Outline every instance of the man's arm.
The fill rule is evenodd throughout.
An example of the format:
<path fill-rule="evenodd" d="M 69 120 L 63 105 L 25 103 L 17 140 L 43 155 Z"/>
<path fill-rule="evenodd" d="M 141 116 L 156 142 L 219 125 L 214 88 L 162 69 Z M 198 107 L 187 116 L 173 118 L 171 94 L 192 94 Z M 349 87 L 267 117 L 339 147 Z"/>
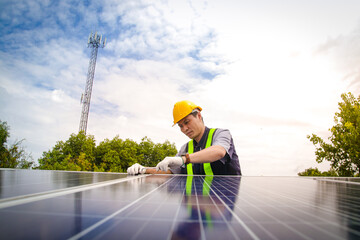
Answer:
<path fill-rule="evenodd" d="M 172 172 L 170 170 L 166 171 L 161 171 L 163 170 L 156 171 L 156 168 L 154 167 L 145 167 L 137 163 L 136 163 L 127 169 L 127 173 L 131 175 L 142 174 L 171 174 Z"/>
<path fill-rule="evenodd" d="M 190 154 L 190 162 L 193 163 L 202 163 L 213 162 L 221 159 L 224 158 L 230 148 L 232 136 L 231 137 L 230 131 L 226 129 L 222 129 L 218 128 L 215 132 L 213 137 L 212 146 L 209 147 L 197 152 Z"/>
<path fill-rule="evenodd" d="M 214 145 L 207 148 L 197 152 L 190 154 L 189 155 L 190 159 L 190 163 L 207 163 L 216 161 L 222 158 L 226 155 L 226 151 L 224 147 L 218 145 Z"/>
<path fill-rule="evenodd" d="M 165 172 L 166 171 L 158 170 L 157 172 L 155 167 L 146 167 L 146 169 L 145 173 L 148 174 L 171 174 L 173 173 L 169 170 Z"/>
<path fill-rule="evenodd" d="M 204 163 L 213 162 L 222 158 L 225 156 L 226 152 L 225 148 L 221 146 L 215 145 L 195 153 L 191 154 L 190 155 L 190 163 Z M 146 173 L 173 173 L 169 170 L 171 169 L 180 169 L 180 168 L 186 161 L 186 160 L 185 156 L 176 156 L 174 157 L 167 157 L 157 164 L 156 169 L 146 169 Z M 158 169 L 158 171 L 155 170 Z"/>

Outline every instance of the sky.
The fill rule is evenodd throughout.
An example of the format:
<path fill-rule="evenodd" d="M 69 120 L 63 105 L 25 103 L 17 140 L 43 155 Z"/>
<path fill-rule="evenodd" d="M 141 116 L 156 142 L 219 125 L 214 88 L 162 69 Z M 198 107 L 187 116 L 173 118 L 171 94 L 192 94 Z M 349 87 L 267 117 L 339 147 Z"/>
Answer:
<path fill-rule="evenodd" d="M 66 141 L 72 133 L 78 133 L 81 113 L 80 99 L 85 87 L 91 48 L 87 47 L 88 35 L 95 32 L 107 38 L 106 47 L 99 48 L 93 85 L 87 133 L 94 136 L 97 144 L 106 139 L 111 139 L 118 135 L 122 139 L 131 139 L 138 142 L 146 136 L 157 144 L 168 140 L 178 148 L 189 140 L 176 126 L 172 127 L 172 109 L 176 101 L 189 100 L 202 107 L 202 113 L 206 126 L 229 129 L 233 137 L 244 176 L 295 176 L 306 168 L 317 167 L 323 171 L 330 169 L 328 162 L 318 164 L 315 160 L 315 146 L 307 139 L 307 135 L 316 134 L 327 140 L 342 94 L 350 92 L 357 97 L 360 93 L 360 1 L 356 0 L 188 0 L 121 0 L 86 1 L 74 0 L 0 0 L 0 120 L 7 122 L 10 127 L 10 144 L 23 139 L 22 146 L 36 160 L 41 157 L 43 152 L 53 148 L 57 141 Z"/>

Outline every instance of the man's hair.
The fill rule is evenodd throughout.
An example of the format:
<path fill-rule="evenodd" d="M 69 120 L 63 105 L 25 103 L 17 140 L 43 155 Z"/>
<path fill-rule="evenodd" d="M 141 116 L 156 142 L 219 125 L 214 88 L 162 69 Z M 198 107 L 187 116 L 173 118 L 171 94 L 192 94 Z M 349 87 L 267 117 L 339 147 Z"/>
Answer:
<path fill-rule="evenodd" d="M 200 111 L 197 107 L 196 109 L 193 110 L 190 114 L 194 116 L 194 117 L 198 117 L 197 116 Z M 202 115 L 201 118 L 202 122 L 204 122 Z"/>

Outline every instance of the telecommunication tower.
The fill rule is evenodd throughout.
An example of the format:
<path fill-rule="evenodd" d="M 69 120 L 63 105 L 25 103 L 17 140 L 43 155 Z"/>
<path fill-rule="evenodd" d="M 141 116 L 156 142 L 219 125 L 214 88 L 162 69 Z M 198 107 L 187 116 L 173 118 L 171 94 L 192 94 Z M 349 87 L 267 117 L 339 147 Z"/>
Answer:
<path fill-rule="evenodd" d="M 91 53 L 91 55 L 88 68 L 87 79 L 85 88 L 85 92 L 82 94 L 81 99 L 82 109 L 80 123 L 79 128 L 79 132 L 82 131 L 86 134 L 88 118 L 90 105 L 91 96 L 94 77 L 98 48 L 104 48 L 106 43 L 106 39 L 105 37 L 102 41 L 102 35 L 98 35 L 96 31 L 94 35 L 92 32 L 89 36 L 88 41 L 88 47 L 92 48 Z"/>

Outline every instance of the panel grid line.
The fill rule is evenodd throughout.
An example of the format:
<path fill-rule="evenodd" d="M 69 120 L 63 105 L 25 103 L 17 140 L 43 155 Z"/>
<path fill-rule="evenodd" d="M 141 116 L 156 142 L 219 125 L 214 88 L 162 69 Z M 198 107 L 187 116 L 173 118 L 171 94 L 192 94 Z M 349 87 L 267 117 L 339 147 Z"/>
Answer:
<path fill-rule="evenodd" d="M 208 240 L 215 239 L 268 239 L 272 240 L 295 239 L 356 239 L 360 237 L 360 188 L 358 178 L 348 178 L 260 177 L 185 175 L 168 175 L 158 174 L 131 176 L 124 174 L 89 173 L 42 171 L 9 171 L 0 169 L 0 196 L 0 225 L 4 227 L 0 233 L 0 238 L 22 239 L 26 238 L 85 239 L 103 239 L 122 238 L 132 240 L 148 238 L 157 239 L 177 239 L 175 238 Z"/>
<path fill-rule="evenodd" d="M 176 220 L 178 217 L 181 207 L 181 202 L 185 199 L 186 187 L 185 187 L 182 192 L 182 196 L 178 207 L 173 220 L 169 233 L 167 239 L 170 240 L 172 236 L 172 232 L 173 233 L 175 228 Z"/>
<path fill-rule="evenodd" d="M 280 221 L 272 216 L 266 213 L 259 208 L 255 205 L 252 203 L 248 201 L 245 202 L 249 203 L 252 206 L 271 218 L 275 220 L 276 222 L 281 224 L 285 226 L 287 228 L 295 233 L 299 234 L 301 236 L 306 239 L 310 239 L 308 238 L 296 230 L 291 227 L 286 225 L 285 223 Z M 235 205 L 235 207 L 239 210 L 244 213 L 244 211 L 237 206 L 239 205 Z M 279 239 L 272 234 L 271 235 L 272 237 L 276 239 Z M 260 225 L 257 226 L 261 226 L 268 234 L 269 232 Z M 224 195 L 224 197 L 231 201 L 228 197 Z M 255 221 L 254 221 L 255 223 L 257 222 Z M 229 191 L 231 191 L 230 189 Z"/>
<path fill-rule="evenodd" d="M 315 225 L 305 221 L 300 218 L 297 217 L 288 213 L 280 208 L 276 208 L 268 203 L 270 201 L 276 203 L 272 198 L 268 198 L 265 196 L 258 194 L 259 198 L 261 197 L 264 201 L 262 201 L 262 203 L 269 207 L 277 211 L 275 212 L 280 212 L 297 220 L 303 224 L 311 227 L 312 228 L 316 229 L 329 236 L 330 237 L 337 239 L 343 239 L 341 238 L 333 235 L 327 231 Z M 249 196 L 246 196 L 254 201 L 245 201 L 249 203 L 251 202 L 254 203 L 258 198 L 252 194 L 246 194 Z M 288 223 L 290 222 L 288 221 L 283 221 L 279 220 L 272 216 L 266 213 L 265 214 L 270 216 L 276 220 L 278 222 L 289 227 Z M 307 213 L 296 208 L 292 207 L 287 207 L 290 208 L 296 211 L 300 212 L 304 214 L 307 214 Z M 258 206 L 257 208 L 257 204 L 252 204 L 254 207 L 263 212 Z M 308 214 L 309 216 L 313 217 L 313 215 Z M 291 226 L 290 229 L 294 231 L 294 230 Z M 295 232 L 299 233 L 296 229 Z M 332 223 L 330 222 L 326 222 L 330 224 Z M 305 238 L 309 239 L 309 236 Z"/>
<path fill-rule="evenodd" d="M 24 195 L 16 197 L 9 198 L 3 199 L 0 200 L 0 209 L 11 207 L 27 203 L 29 203 L 50 198 L 58 197 L 61 196 L 74 193 L 80 192 L 92 189 L 106 186 L 116 184 L 121 182 L 125 182 L 131 179 L 141 178 L 147 176 L 137 176 L 133 178 L 124 178 L 106 181 L 90 184 L 73 187 L 68 188 L 49 191 L 33 194 Z"/>
<path fill-rule="evenodd" d="M 195 194 L 196 200 L 196 204 L 198 216 L 200 227 L 200 229 L 201 235 L 200 235 L 202 240 L 206 240 L 204 228 L 201 214 L 200 209 L 198 197 L 198 192 L 197 194 L 198 190 L 197 187 L 195 183 L 196 183 L 196 178 L 193 182 Z"/>
<path fill-rule="evenodd" d="M 231 212 L 233 216 L 239 223 L 248 233 L 252 238 L 256 240 L 260 240 L 260 238 L 245 224 L 235 213 L 223 200 L 223 199 L 219 197 L 219 196 L 214 190 L 214 193 L 221 202 L 222 202 L 229 212 Z M 213 187 L 216 189 L 218 189 L 215 186 Z"/>
<path fill-rule="evenodd" d="M 141 197 L 135 200 L 129 204 L 113 213 L 107 217 L 101 220 L 89 227 L 73 236 L 74 237 L 69 238 L 69 240 L 75 240 L 81 238 L 101 225 L 113 218 L 120 213 L 124 211 L 137 203 L 148 196 L 149 196 L 167 183 L 166 181 L 165 183 L 163 183 L 159 186 L 151 191 L 147 193 Z M 171 179 L 167 180 L 170 181 Z"/>
<path fill-rule="evenodd" d="M 127 213 L 122 217 L 121 218 L 117 223 L 117 224 L 114 224 L 106 229 L 106 230 L 101 232 L 101 234 L 99 234 L 93 239 L 103 239 L 104 236 L 113 229 L 119 226 L 117 225 L 123 221 L 131 219 L 132 220 L 137 220 L 141 221 L 148 218 L 140 217 L 131 217 L 131 215 L 142 207 L 145 203 L 146 202 L 141 202 L 141 204 L 139 204 L 133 208 Z M 159 208 L 158 206 L 157 210 Z M 145 176 L 147 175 L 142 175 Z M 173 179 L 168 179 L 171 180 Z M 154 211 L 153 214 L 155 213 Z M 149 176 L 148 174 L 147 176 Z M 159 221 L 161 221 L 160 219 Z"/>
<path fill-rule="evenodd" d="M 342 212 L 332 210 L 332 209 L 324 207 L 311 205 L 312 204 L 304 203 L 307 201 L 297 199 L 296 197 L 291 195 L 287 196 L 286 196 L 283 194 L 281 194 L 277 193 L 276 196 L 279 196 L 290 200 L 296 202 L 300 203 L 302 205 L 313 207 L 315 207 L 323 211 L 327 212 L 344 217 L 349 217 L 356 221 L 360 221 L 360 218 L 351 216 L 347 214 L 343 214 Z M 273 192 L 266 189 L 262 189 L 255 186 L 254 189 L 257 188 L 267 192 L 273 195 L 275 195 Z"/>
<path fill-rule="evenodd" d="M 282 225 L 292 231 L 300 236 L 305 239 L 311 240 L 311 238 L 310 238 L 287 224 L 286 223 L 281 221 L 269 214 L 265 212 L 260 208 L 258 207 L 254 204 L 249 201 L 247 201 L 248 203 L 256 209 L 257 209 L 265 215 L 269 216 L 271 218 L 276 222 Z M 235 207 L 238 208 L 237 204 Z M 227 196 L 224 197 L 228 198 Z M 230 189 L 229 191 L 231 191 Z"/>
<path fill-rule="evenodd" d="M 245 215 L 250 219 L 251 219 L 256 226 L 257 226 L 267 234 L 268 234 L 269 237 L 274 240 L 275 240 L 279 239 L 277 238 L 270 232 L 261 225 L 252 217 L 247 213 L 242 210 L 243 209 L 238 208 L 237 209 Z M 236 207 L 236 203 L 234 202 L 233 201 L 234 207 Z"/>
<path fill-rule="evenodd" d="M 339 212 L 331 211 L 333 210 L 329 209 L 323 207 L 311 205 L 295 198 L 286 196 L 282 194 L 277 193 L 276 196 L 291 200 L 292 201 L 300 203 L 300 204 L 305 206 L 314 207 L 321 210 L 325 212 L 328 212 L 337 215 L 341 215 L 339 216 L 345 217 L 345 215 Z M 347 228 L 349 227 L 344 227 L 342 226 L 327 220 L 328 219 L 323 219 L 318 217 L 315 215 L 310 215 L 309 213 L 305 212 L 303 212 L 303 213 L 312 217 L 317 218 L 321 221 L 326 222 L 326 223 L 331 225 L 336 226 L 342 229 L 350 232 L 356 235 L 360 236 L 360 232 Z M 254 189 L 259 188 L 257 189 L 261 189 L 261 191 L 267 191 L 269 194 L 274 195 L 276 194 L 271 191 L 269 191 L 265 189 L 257 187 L 253 187 Z M 271 201 L 275 201 L 273 199 L 269 198 Z M 298 209 L 294 208 L 292 209 L 299 211 Z M 348 215 L 346 215 L 346 216 L 350 216 Z"/>
<path fill-rule="evenodd" d="M 137 233 L 135 233 L 133 237 L 130 239 L 136 239 L 138 236 L 148 224 L 150 221 L 151 223 L 151 219 L 157 211 L 161 208 L 161 204 L 159 203 L 156 209 L 152 212 L 151 216 L 147 217 L 147 221 L 143 224 L 142 228 L 139 229 Z M 165 184 L 169 184 L 171 181 L 175 181 L 173 177 Z M 163 199 L 163 203 L 164 202 L 169 198 L 168 194 L 167 197 Z M 171 193 L 176 190 L 174 189 L 172 189 L 170 193 Z"/>
<path fill-rule="evenodd" d="M 240 239 L 235 232 L 232 226 L 231 226 L 222 212 L 219 208 L 211 195 L 209 195 L 210 198 L 216 208 L 221 215 L 223 220 L 226 224 L 228 228 L 231 232 L 235 239 Z M 203 184 L 207 184 L 210 188 L 210 191 L 214 193 L 213 188 L 212 190 L 212 186 L 211 186 L 206 182 L 204 177 L 202 177 L 203 183 Z"/>

